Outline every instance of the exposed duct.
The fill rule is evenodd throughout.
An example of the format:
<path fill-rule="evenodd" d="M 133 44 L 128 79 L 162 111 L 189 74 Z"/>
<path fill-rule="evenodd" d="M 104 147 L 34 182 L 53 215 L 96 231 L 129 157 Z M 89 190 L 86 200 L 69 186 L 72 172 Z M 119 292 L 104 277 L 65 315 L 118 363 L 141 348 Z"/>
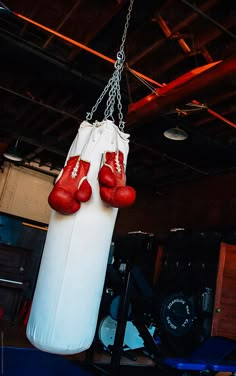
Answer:
<path fill-rule="evenodd" d="M 198 96 L 203 95 L 205 91 L 212 91 L 217 87 L 221 86 L 223 90 L 231 84 L 231 79 L 236 72 L 236 54 L 235 54 L 223 61 L 211 64 L 190 72 L 184 75 L 160 88 L 156 89 L 156 93 L 153 93 L 134 103 L 129 106 L 128 113 L 126 117 L 126 124 L 127 126 L 144 124 L 155 119 L 158 114 L 173 110 L 178 106 L 186 103 L 198 98 Z"/>

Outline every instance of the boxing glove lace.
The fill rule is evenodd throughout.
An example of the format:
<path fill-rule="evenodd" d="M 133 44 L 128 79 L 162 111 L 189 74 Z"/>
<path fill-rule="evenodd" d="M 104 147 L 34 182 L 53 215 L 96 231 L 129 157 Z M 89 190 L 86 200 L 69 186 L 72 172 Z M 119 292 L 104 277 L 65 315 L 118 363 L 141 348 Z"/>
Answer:
<path fill-rule="evenodd" d="M 112 207 L 121 208 L 129 206 L 133 204 L 136 198 L 136 192 L 132 186 L 126 186 L 126 178 L 124 164 L 124 154 L 120 151 L 115 152 L 108 152 L 104 153 L 103 158 L 103 164 L 100 170 L 98 175 L 98 179 L 100 187 L 100 195 L 101 199 Z"/>
<path fill-rule="evenodd" d="M 66 165 L 63 169 L 56 182 L 48 198 L 49 205 L 55 210 L 60 213 L 66 215 L 75 213 L 79 210 L 81 206 L 81 202 L 86 202 L 90 199 L 92 192 L 91 187 L 87 179 L 87 175 L 90 167 L 90 163 L 86 161 L 81 160 L 79 156 L 70 157 Z"/>

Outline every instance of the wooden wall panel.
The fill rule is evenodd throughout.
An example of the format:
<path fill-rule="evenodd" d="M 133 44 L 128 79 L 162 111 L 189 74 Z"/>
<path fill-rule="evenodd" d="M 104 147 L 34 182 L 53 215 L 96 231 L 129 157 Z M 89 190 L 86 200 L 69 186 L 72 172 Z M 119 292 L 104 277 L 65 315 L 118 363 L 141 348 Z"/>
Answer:
<path fill-rule="evenodd" d="M 212 326 L 212 335 L 217 336 L 222 336 L 236 340 L 236 245 L 232 245 L 224 243 L 221 244 L 219 263 L 217 279 L 215 300 L 213 317 Z"/>
<path fill-rule="evenodd" d="M 39 222 L 44 223 L 48 223 L 50 218 L 51 210 L 47 200 L 49 194 L 53 186 L 53 177 L 21 167 L 17 167 L 12 165 L 6 170 L 4 184 L 2 184 L 2 189 L 0 199 L 0 211 Z"/>

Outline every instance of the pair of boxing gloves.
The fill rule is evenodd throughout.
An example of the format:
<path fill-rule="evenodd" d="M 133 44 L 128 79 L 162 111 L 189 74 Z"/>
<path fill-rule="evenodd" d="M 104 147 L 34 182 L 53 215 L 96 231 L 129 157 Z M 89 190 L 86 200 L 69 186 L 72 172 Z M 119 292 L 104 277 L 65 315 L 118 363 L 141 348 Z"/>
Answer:
<path fill-rule="evenodd" d="M 77 212 L 80 208 L 82 203 L 87 202 L 91 197 L 92 193 L 92 189 L 87 179 L 87 175 L 90 167 L 90 163 L 81 159 L 77 156 L 69 158 L 67 163 L 58 178 L 48 198 L 49 205 L 59 213 L 68 215 Z M 126 178 L 124 166 L 124 157 L 122 151 L 116 152 L 106 152 L 103 156 L 103 162 L 98 174 L 98 179 L 100 190 L 100 196 L 102 200 L 110 206 L 117 208 L 127 207 L 133 204 L 136 198 L 136 191 L 130 186 L 126 186 Z"/>

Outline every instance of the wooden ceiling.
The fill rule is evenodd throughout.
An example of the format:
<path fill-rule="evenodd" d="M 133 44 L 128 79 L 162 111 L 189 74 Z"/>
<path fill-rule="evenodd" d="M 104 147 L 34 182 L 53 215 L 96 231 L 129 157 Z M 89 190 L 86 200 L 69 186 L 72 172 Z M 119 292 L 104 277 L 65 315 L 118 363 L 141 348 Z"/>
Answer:
<path fill-rule="evenodd" d="M 127 65 L 123 73 L 121 83 L 123 108 L 126 124 L 125 130 L 130 134 L 130 149 L 127 168 L 127 182 L 135 187 L 151 188 L 155 192 L 159 192 L 177 183 L 232 172 L 236 166 L 236 9 L 229 1 L 215 0 L 147 0 L 134 0 L 125 48 Z M 116 55 L 120 47 L 129 1 L 125 0 L 60 0 L 52 2 L 44 0 L 33 1 L 7 0 L 0 8 L 0 41 L 1 45 L 0 76 L 0 107 L 1 111 L 0 134 L 0 156 L 2 163 L 4 149 L 18 141 L 18 147 L 23 156 L 22 164 L 30 168 L 35 168 L 49 174 L 57 174 L 64 164 L 66 155 L 78 129 L 80 123 L 91 109 L 113 73 Z M 186 131 L 189 137 L 183 141 L 172 141 L 163 136 L 164 131 L 177 126 Z M 100 106 L 96 120 L 102 120 L 105 103 Z M 88 51 L 86 47 L 105 55 L 101 57 Z M 32 20 L 40 25 L 32 24 Z"/>

